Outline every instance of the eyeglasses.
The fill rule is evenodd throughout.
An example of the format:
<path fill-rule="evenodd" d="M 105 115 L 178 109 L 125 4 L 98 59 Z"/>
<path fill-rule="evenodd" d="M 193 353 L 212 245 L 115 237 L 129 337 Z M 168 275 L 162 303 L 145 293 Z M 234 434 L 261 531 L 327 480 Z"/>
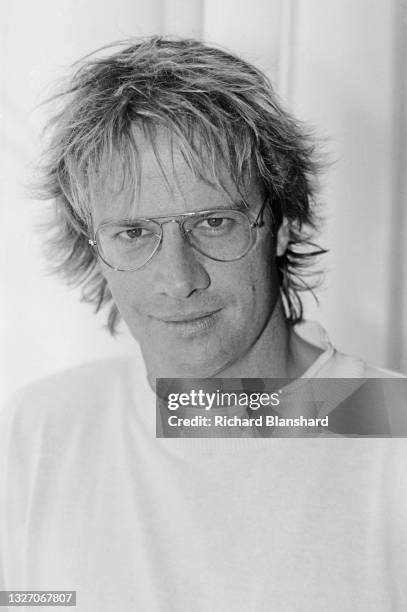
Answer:
<path fill-rule="evenodd" d="M 140 218 L 119 222 L 107 222 L 100 225 L 95 234 L 94 239 L 89 239 L 89 244 L 96 249 L 99 256 L 107 265 L 117 271 L 133 271 L 138 270 L 148 263 L 161 246 L 163 237 L 163 225 L 167 223 L 178 223 L 183 238 L 192 248 L 211 259 L 224 262 L 237 260 L 245 256 L 255 243 L 255 230 L 264 225 L 262 218 L 264 208 L 268 198 L 266 197 L 256 218 L 252 220 L 248 211 L 225 208 L 221 208 L 168 216 L 160 216 L 152 218 Z"/>

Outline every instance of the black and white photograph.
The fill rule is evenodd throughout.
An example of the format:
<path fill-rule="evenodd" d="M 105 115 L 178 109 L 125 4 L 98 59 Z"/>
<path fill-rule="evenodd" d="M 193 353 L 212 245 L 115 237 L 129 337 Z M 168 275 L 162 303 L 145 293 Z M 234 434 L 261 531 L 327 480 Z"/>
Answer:
<path fill-rule="evenodd" d="M 0 7 L 1 83 L 0 89 L 2 273 L 0 380 L 0 610 L 72 608 L 82 612 L 360 612 L 406 612 L 407 596 L 407 0 L 235 0 L 119 0 L 102 4 L 92 0 L 7 1 Z"/>

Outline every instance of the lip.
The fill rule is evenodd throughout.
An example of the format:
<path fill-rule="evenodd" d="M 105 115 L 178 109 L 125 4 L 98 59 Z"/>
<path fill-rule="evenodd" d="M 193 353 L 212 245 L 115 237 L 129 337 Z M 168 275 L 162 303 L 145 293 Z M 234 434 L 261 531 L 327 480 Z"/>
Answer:
<path fill-rule="evenodd" d="M 153 317 L 160 321 L 166 323 L 182 324 L 200 320 L 211 316 L 219 312 L 222 309 L 218 309 L 213 311 L 201 311 L 183 315 L 177 314 L 179 315 L 159 317 Z"/>
<path fill-rule="evenodd" d="M 222 309 L 217 309 L 219 310 L 211 311 L 197 312 L 186 314 L 162 317 L 154 317 L 168 329 L 172 332 L 182 337 L 189 337 L 205 333 L 217 323 L 219 313 Z"/>

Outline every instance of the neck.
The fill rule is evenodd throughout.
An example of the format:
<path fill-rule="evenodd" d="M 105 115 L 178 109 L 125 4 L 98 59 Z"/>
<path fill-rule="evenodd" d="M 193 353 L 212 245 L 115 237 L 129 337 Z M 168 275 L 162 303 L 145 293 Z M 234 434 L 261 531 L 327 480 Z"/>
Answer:
<path fill-rule="evenodd" d="M 231 364 L 215 375 L 224 378 L 285 378 L 296 379 L 302 376 L 311 366 L 321 354 L 323 350 L 300 337 L 286 321 L 281 300 L 278 300 L 273 312 L 256 342 L 239 361 Z"/>
<path fill-rule="evenodd" d="M 293 377 L 293 369 L 290 338 L 291 334 L 284 315 L 281 301 L 279 299 L 268 321 L 261 334 L 249 350 L 236 362 L 229 365 L 216 375 L 226 378 L 286 378 Z"/>

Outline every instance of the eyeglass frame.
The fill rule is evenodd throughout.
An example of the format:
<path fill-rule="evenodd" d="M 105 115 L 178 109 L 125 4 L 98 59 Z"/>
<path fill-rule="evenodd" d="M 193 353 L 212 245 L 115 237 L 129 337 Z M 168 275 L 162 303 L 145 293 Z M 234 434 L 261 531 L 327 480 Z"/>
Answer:
<path fill-rule="evenodd" d="M 116 221 L 107 221 L 98 226 L 94 234 L 93 239 L 89 238 L 88 241 L 89 245 L 96 250 L 97 254 L 104 263 L 113 270 L 121 272 L 128 272 L 137 271 L 143 268 L 153 257 L 161 247 L 164 235 L 162 226 L 168 223 L 178 223 L 181 234 L 186 243 L 192 248 L 206 257 L 215 261 L 223 262 L 236 261 L 244 258 L 254 245 L 254 240 L 255 234 L 252 230 L 264 226 L 263 215 L 266 204 L 270 198 L 268 194 L 264 200 L 254 221 L 250 220 L 249 213 L 250 209 L 248 205 L 246 210 L 241 209 L 222 207 L 214 209 L 195 211 L 170 215 L 163 215 L 152 217 L 139 217 L 136 219 L 124 219 L 120 222 Z M 223 211 L 232 211 L 237 212 L 245 216 L 249 223 L 250 232 L 251 238 L 248 246 L 244 253 L 238 257 L 226 260 L 216 258 L 206 254 L 200 249 L 191 243 L 188 238 L 188 232 L 184 228 L 184 223 L 191 217 L 213 213 L 221 212 Z M 103 256 L 97 240 L 98 233 L 102 228 L 128 224 L 130 229 L 137 221 L 155 221 L 160 228 L 160 237 L 150 256 L 141 266 L 134 268 L 120 268 L 113 265 L 106 260 Z M 159 219 L 168 219 L 160 223 Z"/>

